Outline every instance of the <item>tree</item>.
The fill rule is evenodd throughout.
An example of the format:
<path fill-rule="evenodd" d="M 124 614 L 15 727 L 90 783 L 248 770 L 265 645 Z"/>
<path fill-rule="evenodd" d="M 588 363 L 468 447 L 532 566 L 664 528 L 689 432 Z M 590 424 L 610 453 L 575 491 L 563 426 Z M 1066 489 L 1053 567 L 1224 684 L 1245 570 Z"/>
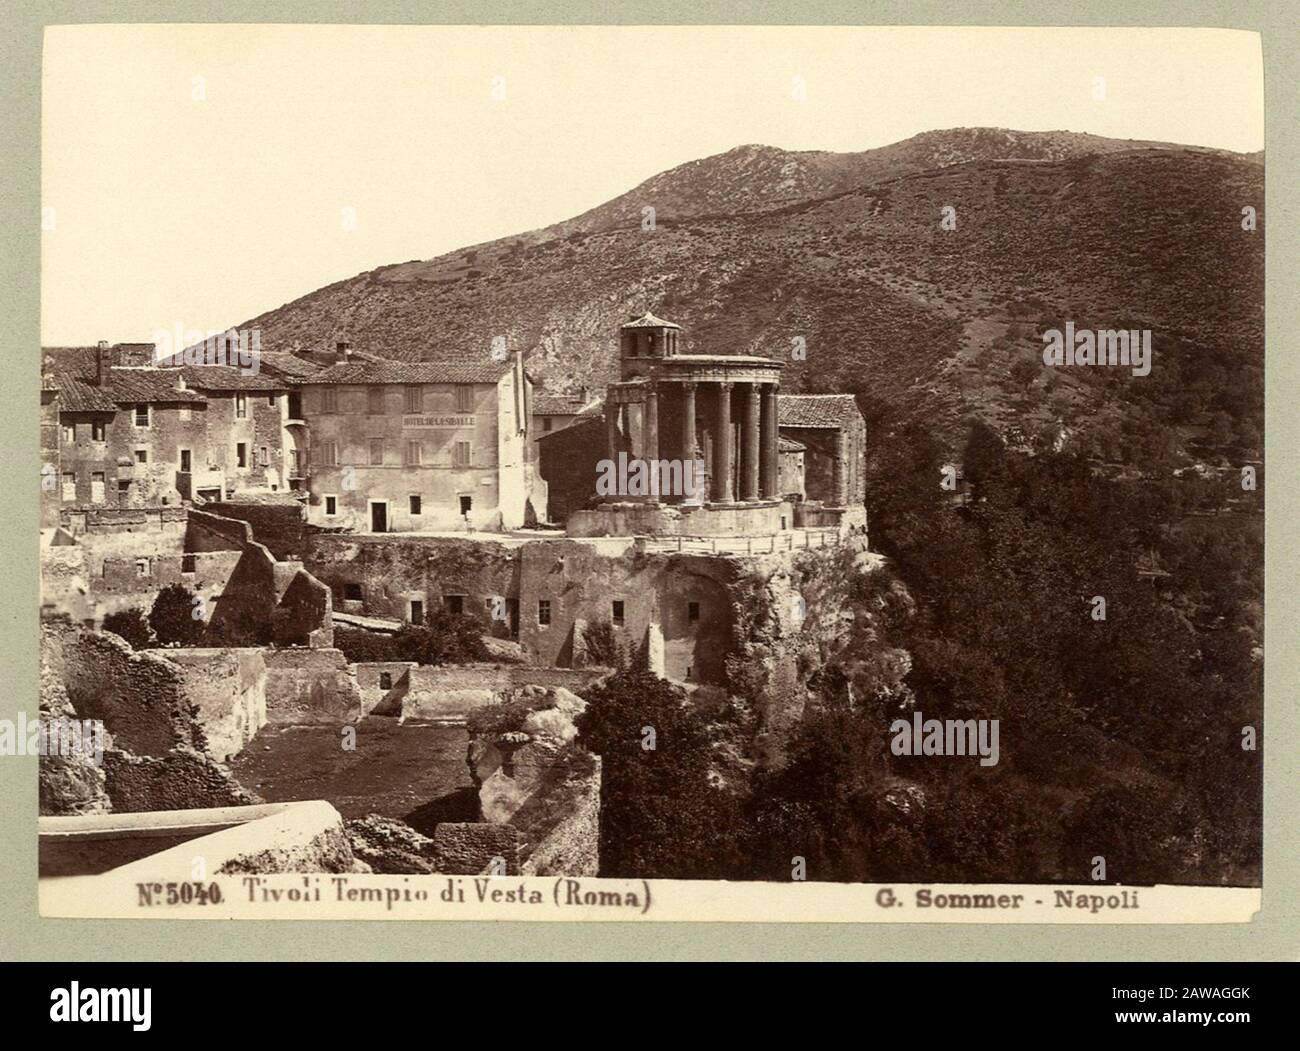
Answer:
<path fill-rule="evenodd" d="M 127 609 L 109 614 L 103 619 L 103 630 L 119 635 L 134 649 L 147 648 L 155 644 L 156 640 L 148 619 L 140 607 L 132 607 Z"/>
<path fill-rule="evenodd" d="M 686 704 L 683 690 L 643 669 L 621 670 L 589 694 L 587 710 L 577 719 L 580 743 L 603 760 L 600 823 L 601 875 L 650 878 L 741 878 L 746 870 L 739 797 L 735 791 L 714 784 L 710 777 L 712 753 L 711 732 L 705 718 Z"/>
<path fill-rule="evenodd" d="M 201 600 L 190 589 L 178 583 L 168 585 L 159 592 L 149 615 L 149 624 L 160 645 L 194 646 L 200 643 L 205 627 L 202 612 Z"/>

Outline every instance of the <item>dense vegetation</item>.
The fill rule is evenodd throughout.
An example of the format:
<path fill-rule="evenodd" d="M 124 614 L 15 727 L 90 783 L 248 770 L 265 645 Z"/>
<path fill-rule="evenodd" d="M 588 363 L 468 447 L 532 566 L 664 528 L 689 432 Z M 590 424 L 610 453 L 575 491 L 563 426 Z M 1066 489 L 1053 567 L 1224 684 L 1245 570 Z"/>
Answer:
<path fill-rule="evenodd" d="M 184 584 L 172 583 L 161 589 L 156 596 L 148 618 L 150 626 L 159 646 L 195 646 L 200 644 L 205 628 L 204 612 L 201 599 Z"/>
<path fill-rule="evenodd" d="M 612 875 L 789 879 L 795 857 L 806 858 L 808 878 L 828 880 L 1087 880 L 1095 857 L 1106 859 L 1107 880 L 1127 882 L 1252 883 L 1260 878 L 1260 751 L 1243 749 L 1243 727 L 1260 728 L 1262 709 L 1262 518 L 1235 476 L 1221 483 L 1163 479 L 1107 480 L 1087 461 L 1066 452 L 1013 453 L 983 424 L 973 423 L 963 455 L 969 503 L 940 487 L 945 451 L 923 427 L 893 429 L 878 411 L 874 421 L 889 437 L 875 443 L 869 493 L 874 545 L 891 557 L 890 568 L 863 578 L 855 602 L 859 626 L 839 657 L 815 682 L 819 699 L 789 740 L 784 764 L 736 778 L 734 767 L 718 777 L 721 754 L 750 732 L 742 719 L 695 711 L 671 685 L 628 672 L 596 694 L 580 728 L 588 746 L 605 757 L 601 866 Z M 1002 754 L 993 768 L 959 758 L 893 756 L 886 728 L 915 709 L 927 718 L 998 719 Z M 871 658 L 886 646 L 906 649 L 913 664 L 900 690 Z M 650 753 L 640 745 L 644 726 L 656 727 L 659 745 Z M 1094 595 L 1106 598 L 1105 620 L 1094 619 Z"/>
<path fill-rule="evenodd" d="M 429 665 L 468 663 L 487 659 L 488 655 L 482 639 L 482 626 L 470 616 L 439 608 L 429 612 L 423 625 L 405 625 L 393 635 L 387 635 L 356 628 L 336 626 L 334 633 L 335 646 L 344 653 L 348 663 L 398 661 Z"/>
<path fill-rule="evenodd" d="M 136 649 L 143 649 L 154 645 L 156 640 L 148 619 L 142 609 L 137 606 L 105 615 L 103 623 L 103 630 L 115 633 Z"/>

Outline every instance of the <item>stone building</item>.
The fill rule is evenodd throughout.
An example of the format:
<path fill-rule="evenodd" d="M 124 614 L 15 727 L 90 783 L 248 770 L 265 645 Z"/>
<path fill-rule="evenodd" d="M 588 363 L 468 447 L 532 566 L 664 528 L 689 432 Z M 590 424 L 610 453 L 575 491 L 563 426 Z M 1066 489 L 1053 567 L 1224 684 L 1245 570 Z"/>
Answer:
<path fill-rule="evenodd" d="M 518 528 L 545 515 L 545 488 L 535 471 L 530 429 L 531 384 L 518 357 L 511 362 L 458 363 L 404 362 L 354 356 L 346 344 L 338 363 L 297 381 L 310 456 L 307 467 L 310 523 L 373 532 Z"/>
<path fill-rule="evenodd" d="M 554 395 L 540 392 L 535 395 L 531 407 L 534 441 L 539 436 L 566 428 L 593 410 L 598 411 L 598 402 L 585 387 L 580 387 L 574 395 Z"/>
<path fill-rule="evenodd" d="M 852 394 L 801 394 L 781 396 L 779 400 L 781 434 L 804 446 L 804 483 L 806 500 L 818 502 L 827 507 L 857 508 L 862 506 L 866 498 L 865 477 L 866 426 Z"/>
<path fill-rule="evenodd" d="M 279 491 L 288 487 L 283 453 L 288 387 L 283 379 L 225 365 L 158 367 L 152 363 L 152 344 L 101 344 L 95 348 L 46 348 L 42 376 L 42 480 L 43 524 L 54 525 L 59 509 L 84 506 L 125 507 L 162 506 L 200 498 L 220 499 L 242 491 Z"/>

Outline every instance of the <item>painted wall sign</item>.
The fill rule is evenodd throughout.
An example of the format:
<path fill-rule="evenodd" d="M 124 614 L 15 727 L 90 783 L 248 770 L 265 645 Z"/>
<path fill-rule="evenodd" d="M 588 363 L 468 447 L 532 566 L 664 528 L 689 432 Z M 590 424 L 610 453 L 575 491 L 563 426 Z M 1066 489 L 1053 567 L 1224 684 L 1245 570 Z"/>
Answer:
<path fill-rule="evenodd" d="M 404 429 L 452 429 L 473 428 L 476 423 L 476 417 L 472 415 L 411 415 L 402 417 L 402 425 Z"/>

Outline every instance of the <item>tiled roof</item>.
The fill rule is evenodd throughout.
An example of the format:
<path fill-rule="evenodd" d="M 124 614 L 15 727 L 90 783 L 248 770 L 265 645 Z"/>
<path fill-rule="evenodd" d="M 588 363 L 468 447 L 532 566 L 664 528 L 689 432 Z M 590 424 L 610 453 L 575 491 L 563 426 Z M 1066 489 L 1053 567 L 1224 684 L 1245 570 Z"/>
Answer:
<path fill-rule="evenodd" d="M 57 375 L 88 380 L 93 380 L 96 373 L 96 357 L 97 347 L 48 346 L 42 348 L 42 357 L 43 367 Z"/>
<path fill-rule="evenodd" d="M 180 370 L 164 370 L 149 368 L 128 368 L 116 367 L 110 369 L 106 385 L 102 389 L 118 404 L 147 402 L 189 404 L 207 402 L 206 396 L 193 389 L 178 391 L 175 384 Z"/>
<path fill-rule="evenodd" d="M 477 384 L 496 383 L 510 366 L 509 362 L 404 362 L 384 360 L 336 364 L 308 378 L 301 380 L 299 384 L 397 384 L 410 383 Z"/>
<path fill-rule="evenodd" d="M 263 374 L 260 370 L 254 374 L 240 367 L 221 365 L 210 365 L 194 366 L 186 365 L 179 369 L 162 370 L 174 376 L 178 372 L 183 374 L 188 385 L 198 390 L 215 392 L 252 391 L 270 392 L 287 390 L 288 386 L 284 380 L 277 376 Z"/>
<path fill-rule="evenodd" d="M 676 329 L 681 328 L 677 324 L 657 317 L 649 312 L 647 312 L 641 316 L 633 319 L 621 326 L 624 329 L 649 328 L 667 328 Z"/>
<path fill-rule="evenodd" d="M 261 352 L 261 365 L 263 370 L 271 373 L 290 378 L 305 378 L 316 374 L 322 371 L 321 367 L 313 363 L 288 352 Z"/>
<path fill-rule="evenodd" d="M 41 350 L 43 369 L 92 381 L 96 375 L 98 346 L 43 346 Z M 157 364 L 154 358 L 156 345 L 152 343 L 129 342 L 112 344 L 108 349 L 107 365 L 118 365 L 141 366 Z"/>
<path fill-rule="evenodd" d="M 534 414 L 565 415 L 577 415 L 587 403 L 583 398 L 574 396 L 551 396 L 538 394 L 534 396 L 532 410 Z"/>
<path fill-rule="evenodd" d="M 43 388 L 52 388 L 58 391 L 58 407 L 60 411 L 89 412 L 116 412 L 117 403 L 101 389 L 76 377 L 60 373 L 51 373 L 43 377 Z"/>
<path fill-rule="evenodd" d="M 854 396 L 850 394 L 808 394 L 800 395 L 778 394 L 779 426 L 802 428 L 824 428 L 837 429 L 859 415 Z"/>

